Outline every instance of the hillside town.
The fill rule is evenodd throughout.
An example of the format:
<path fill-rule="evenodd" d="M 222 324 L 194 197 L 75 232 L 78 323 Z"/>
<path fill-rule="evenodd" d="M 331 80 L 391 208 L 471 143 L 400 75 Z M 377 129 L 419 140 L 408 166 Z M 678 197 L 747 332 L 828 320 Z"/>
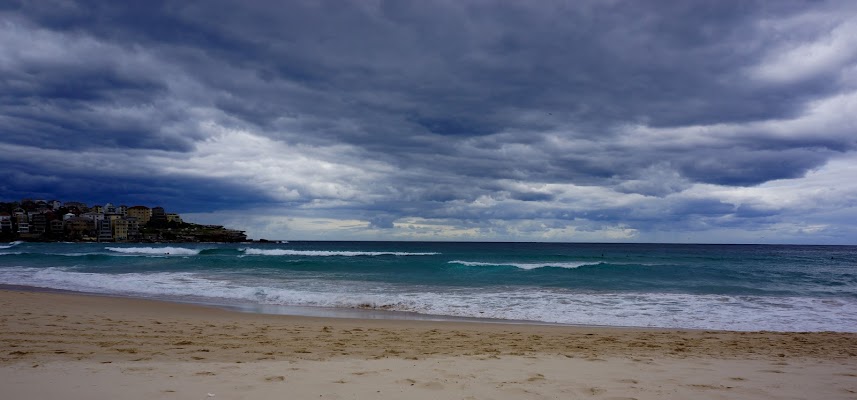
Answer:
<path fill-rule="evenodd" d="M 243 231 L 228 229 L 218 225 L 202 225 L 184 222 L 178 213 L 169 213 L 162 207 L 132 206 L 107 204 L 90 206 L 81 202 L 61 202 L 57 200 L 44 200 L 24 199 L 19 202 L 0 202 L 0 241 L 59 241 L 82 242 L 242 242 L 248 239 Z"/>

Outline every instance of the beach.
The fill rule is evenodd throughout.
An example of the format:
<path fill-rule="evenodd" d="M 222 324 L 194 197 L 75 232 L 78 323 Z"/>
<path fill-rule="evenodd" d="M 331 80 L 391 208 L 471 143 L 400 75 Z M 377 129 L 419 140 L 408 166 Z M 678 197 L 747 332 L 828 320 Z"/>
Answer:
<path fill-rule="evenodd" d="M 385 398 L 439 399 L 566 398 L 642 399 L 673 398 L 854 398 L 857 394 L 857 334 L 828 332 L 806 333 L 713 331 L 488 323 L 306 317 L 244 313 L 190 304 L 66 293 L 2 290 L 0 294 L 0 381 L 6 399 L 44 398 L 83 399 L 104 398 L 163 399 Z"/>

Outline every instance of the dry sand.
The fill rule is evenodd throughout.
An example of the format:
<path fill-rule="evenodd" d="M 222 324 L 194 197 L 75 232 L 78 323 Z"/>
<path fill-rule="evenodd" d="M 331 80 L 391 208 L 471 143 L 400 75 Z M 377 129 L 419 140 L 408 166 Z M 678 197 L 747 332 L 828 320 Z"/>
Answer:
<path fill-rule="evenodd" d="M 0 399 L 403 399 L 591 399 L 704 399 L 857 399 L 857 334 L 696 331 L 520 325 L 453 322 L 313 318 L 239 313 L 200 306 L 121 298 L 0 290 Z"/>

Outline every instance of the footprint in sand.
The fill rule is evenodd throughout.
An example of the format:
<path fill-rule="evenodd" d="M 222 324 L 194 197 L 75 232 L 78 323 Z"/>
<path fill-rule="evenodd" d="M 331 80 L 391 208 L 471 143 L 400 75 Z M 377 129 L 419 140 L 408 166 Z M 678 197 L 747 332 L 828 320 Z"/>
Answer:
<path fill-rule="evenodd" d="M 605 389 L 598 387 L 591 387 L 584 390 L 584 393 L 588 394 L 593 396 L 600 395 L 606 392 L 606 389 Z"/>
<path fill-rule="evenodd" d="M 417 381 L 413 379 L 408 378 L 406 379 L 396 381 L 396 383 L 401 384 L 403 384 L 413 386 L 415 385 Z"/>
<path fill-rule="evenodd" d="M 697 389 L 708 390 L 726 390 L 731 389 L 734 387 L 720 385 L 704 384 L 691 384 L 687 385 L 682 385 L 689 387 Z"/>
<path fill-rule="evenodd" d="M 429 383 L 424 383 L 419 385 L 420 387 L 431 390 L 440 390 L 444 389 L 444 385 L 438 382 L 427 382 Z"/>
<path fill-rule="evenodd" d="M 527 379 L 528 382 L 532 382 L 545 380 L 545 378 L 543 374 L 537 373 L 535 375 L 534 373 L 531 377 Z"/>

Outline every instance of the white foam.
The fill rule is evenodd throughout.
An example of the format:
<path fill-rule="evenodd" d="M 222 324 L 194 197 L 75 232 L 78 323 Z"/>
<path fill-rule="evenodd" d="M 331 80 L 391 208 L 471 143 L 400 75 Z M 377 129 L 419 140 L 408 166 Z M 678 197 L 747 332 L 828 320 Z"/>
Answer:
<path fill-rule="evenodd" d="M 247 255 L 283 256 L 317 256 L 321 257 L 338 256 L 344 257 L 363 256 L 382 256 L 386 255 L 401 256 L 430 256 L 440 254 L 432 252 L 417 253 L 405 252 L 377 252 L 355 251 L 326 251 L 304 250 L 278 249 L 262 249 L 248 248 L 244 250 Z"/>
<path fill-rule="evenodd" d="M 20 244 L 25 243 L 22 241 L 16 241 L 8 243 L 8 245 L 0 245 L 0 249 L 6 249 L 11 248 Z"/>
<path fill-rule="evenodd" d="M 447 262 L 450 264 L 457 264 L 466 266 L 487 267 L 510 266 L 526 270 L 531 270 L 541 268 L 547 268 L 551 267 L 556 268 L 561 268 L 574 269 L 582 266 L 603 264 L 600 262 L 553 262 L 531 263 L 490 262 L 480 262 L 468 261 L 455 260 Z"/>
<path fill-rule="evenodd" d="M 578 292 L 562 289 L 512 287 L 474 288 L 455 288 L 404 286 L 373 282 L 337 281 L 240 275 L 223 272 L 216 274 L 177 272 L 111 274 L 77 272 L 70 268 L 44 268 L 4 267 L 0 270 L 0 283 L 35 286 L 89 292 L 151 297 L 196 299 L 225 304 L 229 303 L 350 308 L 369 308 L 437 315 L 538 321 L 572 324 L 704 329 L 795 331 L 829 331 L 857 332 L 857 299 L 849 297 L 828 298 L 752 296 L 701 295 L 670 293 L 608 293 Z"/>
<path fill-rule="evenodd" d="M 202 249 L 191 249 L 179 247 L 106 247 L 105 249 L 110 251 L 127 254 L 140 254 L 163 255 L 196 255 L 200 253 Z"/>

